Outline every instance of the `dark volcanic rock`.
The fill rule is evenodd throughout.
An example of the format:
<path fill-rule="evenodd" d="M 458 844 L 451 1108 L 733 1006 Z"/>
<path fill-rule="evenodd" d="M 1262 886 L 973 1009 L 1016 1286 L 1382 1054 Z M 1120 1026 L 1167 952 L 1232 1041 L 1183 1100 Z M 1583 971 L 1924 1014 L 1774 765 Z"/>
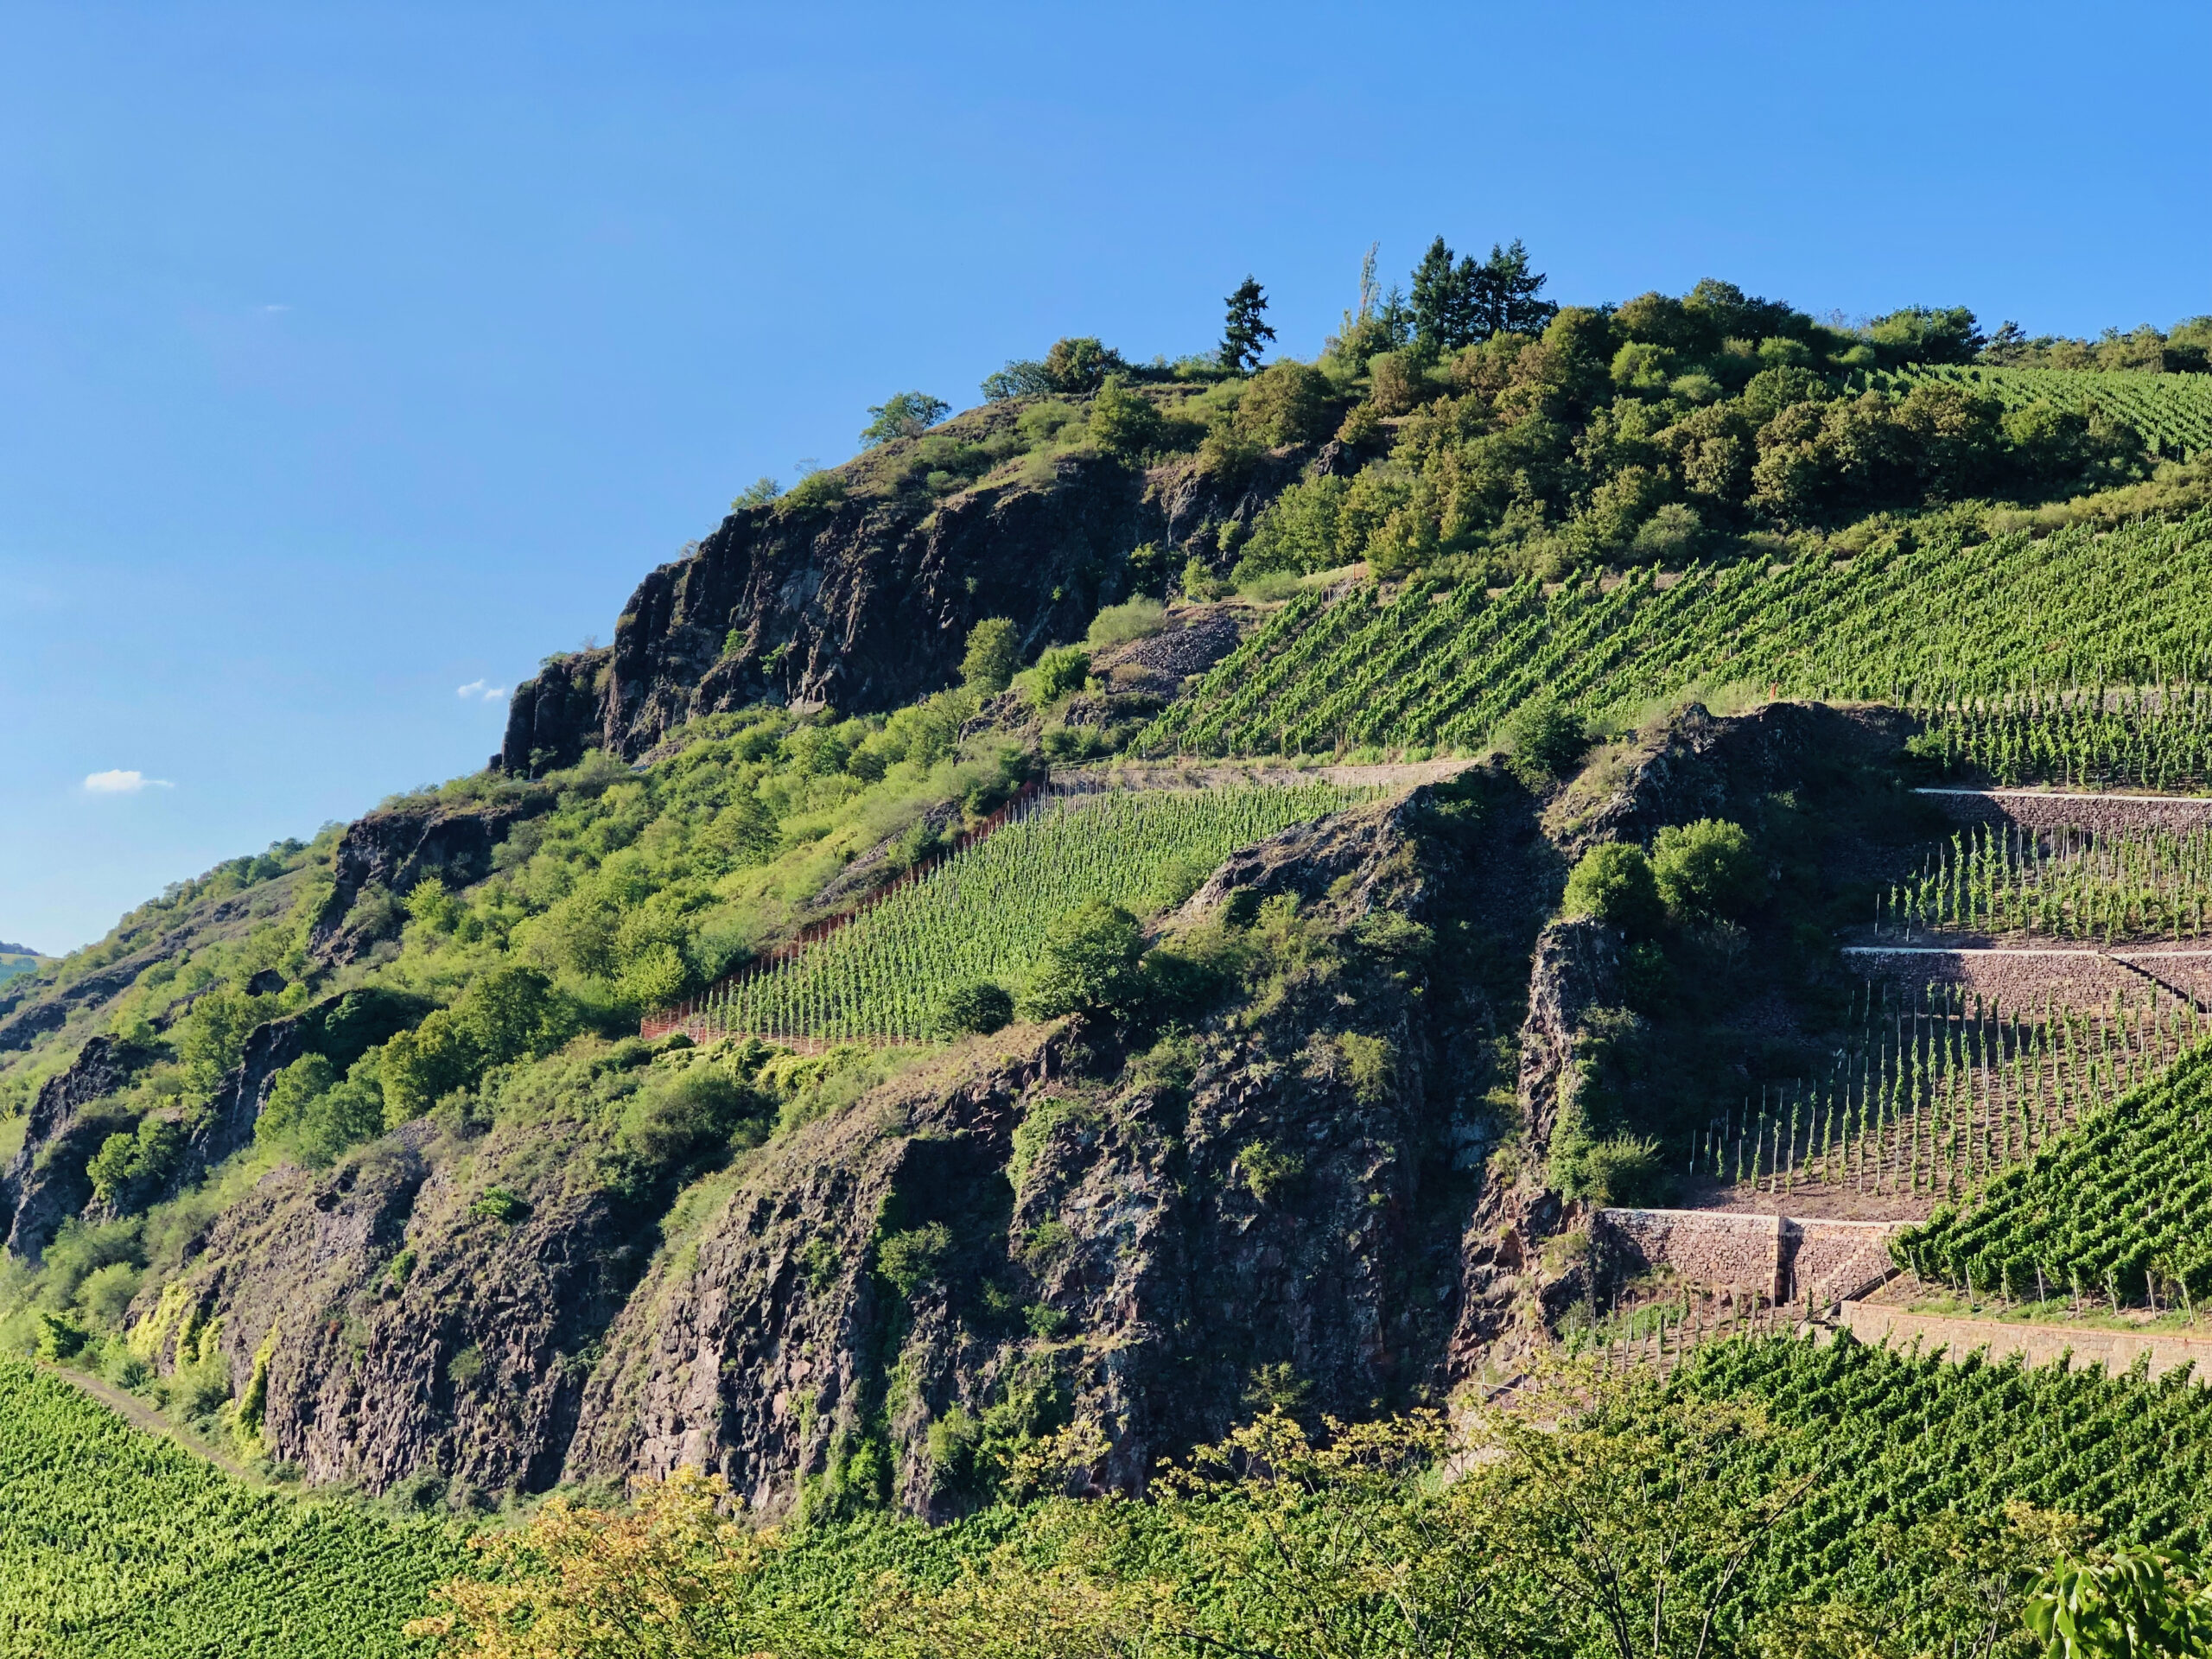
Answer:
<path fill-rule="evenodd" d="M 353 960 L 373 939 L 346 924 L 347 915 L 364 890 L 374 883 L 401 897 L 426 877 L 437 876 L 455 888 L 480 880 L 490 873 L 493 852 L 516 823 L 545 810 L 550 801 L 529 798 L 484 807 L 451 808 L 433 805 L 372 813 L 349 825 L 335 852 L 333 865 L 334 887 L 311 931 L 311 946 L 323 960 L 341 963 Z"/>
<path fill-rule="evenodd" d="M 133 1052 L 104 1036 L 90 1039 L 69 1067 L 46 1081 L 29 1111 L 23 1143 L 0 1181 L 0 1224 L 5 1224 L 8 1252 L 36 1262 L 62 1222 L 81 1211 L 92 1195 L 86 1165 L 107 1136 L 127 1125 L 122 1114 L 100 1110 L 100 1103 L 128 1084 L 137 1058 Z"/>
<path fill-rule="evenodd" d="M 990 615 L 1014 620 L 1026 655 L 1052 642 L 1080 639 L 1095 611 L 1129 593 L 1128 554 L 1147 541 L 1221 563 L 1217 540 L 1224 523 L 1248 524 L 1305 466 L 1306 450 L 1263 456 L 1228 486 L 1184 457 L 1143 474 L 1103 455 L 1077 451 L 1051 462 L 1048 474 L 982 484 L 944 499 L 911 486 L 805 508 L 789 504 L 737 510 L 683 558 L 649 573 L 624 608 L 612 647 L 557 658 L 515 691 L 499 764 L 511 774 L 534 776 L 597 747 L 633 760 L 683 720 L 766 702 L 861 714 L 887 711 L 953 683 L 972 625 Z M 904 451 L 894 443 L 865 465 L 890 466 Z M 987 424 L 1001 416 L 983 410 L 961 419 Z"/>

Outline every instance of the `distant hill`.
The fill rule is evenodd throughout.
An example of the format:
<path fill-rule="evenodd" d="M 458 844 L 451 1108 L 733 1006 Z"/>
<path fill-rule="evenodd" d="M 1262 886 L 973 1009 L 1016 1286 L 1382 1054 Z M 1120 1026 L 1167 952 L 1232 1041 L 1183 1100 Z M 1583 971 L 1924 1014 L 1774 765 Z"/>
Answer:
<path fill-rule="evenodd" d="M 36 957 L 42 954 L 26 945 L 0 941 L 0 956 L 24 956 Z"/>

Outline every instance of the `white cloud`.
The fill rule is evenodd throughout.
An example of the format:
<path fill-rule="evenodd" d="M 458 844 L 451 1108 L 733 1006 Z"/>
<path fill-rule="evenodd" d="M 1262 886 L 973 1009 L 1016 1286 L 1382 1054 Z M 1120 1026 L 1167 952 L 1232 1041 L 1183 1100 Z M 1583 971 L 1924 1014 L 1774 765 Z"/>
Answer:
<path fill-rule="evenodd" d="M 149 779 L 137 770 L 112 769 L 87 775 L 83 781 L 83 788 L 88 792 L 104 794 L 127 794 L 139 792 L 148 788 L 168 789 L 175 786 L 168 780 Z"/>
<path fill-rule="evenodd" d="M 493 684 L 480 678 L 457 688 L 457 695 L 463 699 L 479 698 L 486 702 L 499 702 L 507 696 L 506 688 Z"/>

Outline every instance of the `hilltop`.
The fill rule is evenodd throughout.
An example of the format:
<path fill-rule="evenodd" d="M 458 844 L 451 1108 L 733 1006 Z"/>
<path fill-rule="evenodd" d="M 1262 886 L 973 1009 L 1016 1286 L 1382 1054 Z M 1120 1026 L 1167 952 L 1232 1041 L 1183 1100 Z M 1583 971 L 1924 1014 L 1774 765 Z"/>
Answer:
<path fill-rule="evenodd" d="M 2018 1298 L 2088 1275 L 2119 1318 L 2192 1316 L 2212 1262 L 2146 1214 L 2139 1250 L 2086 1216 L 2037 1257 L 2021 1205 L 2063 1206 L 2067 1168 L 2190 1205 L 2209 819 L 2190 816 L 2212 784 L 2212 438 L 2205 321 L 2085 343 L 1984 336 L 1965 312 L 1916 308 L 1847 329 L 1717 282 L 1605 307 L 1550 306 L 1524 257 L 1455 264 L 1446 250 L 1402 301 L 1372 283 L 1316 359 L 1258 364 L 1259 289 L 1241 290 L 1221 353 L 1146 365 L 1083 338 L 1000 371 L 964 414 L 913 392 L 887 401 L 854 461 L 747 493 L 683 558 L 646 575 L 605 647 L 545 659 L 486 770 L 176 885 L 92 946 L 0 984 L 0 1344 L 134 1391 L 271 1480 L 465 1517 L 699 1467 L 802 1537 L 897 1515 L 989 1533 L 1017 1500 L 1154 1490 L 1163 1469 L 1253 1423 L 1388 1422 L 1534 1382 L 1554 1358 L 1772 1323 L 1778 1296 L 1811 1319 L 1851 1274 L 1729 1268 L 1623 1216 L 1653 1208 L 1898 1226 L 1897 1297 Z M 1715 1347 L 1689 1375 L 1789 1417 L 1810 1359 Z M 1976 1464 L 1973 1488 L 1993 1503 L 2024 1488 Z"/>

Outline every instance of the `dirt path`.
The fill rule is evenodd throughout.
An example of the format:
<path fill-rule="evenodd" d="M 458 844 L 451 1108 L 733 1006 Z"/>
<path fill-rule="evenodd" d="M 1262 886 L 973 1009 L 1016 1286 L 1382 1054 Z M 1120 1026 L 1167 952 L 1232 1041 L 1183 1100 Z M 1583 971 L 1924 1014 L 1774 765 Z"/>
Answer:
<path fill-rule="evenodd" d="M 181 1449 L 245 1483 L 257 1486 L 265 1484 L 238 1462 L 178 1429 L 143 1400 L 85 1372 L 38 1360 L 36 1369 L 45 1375 L 66 1382 L 141 1429 L 169 1440 Z"/>

